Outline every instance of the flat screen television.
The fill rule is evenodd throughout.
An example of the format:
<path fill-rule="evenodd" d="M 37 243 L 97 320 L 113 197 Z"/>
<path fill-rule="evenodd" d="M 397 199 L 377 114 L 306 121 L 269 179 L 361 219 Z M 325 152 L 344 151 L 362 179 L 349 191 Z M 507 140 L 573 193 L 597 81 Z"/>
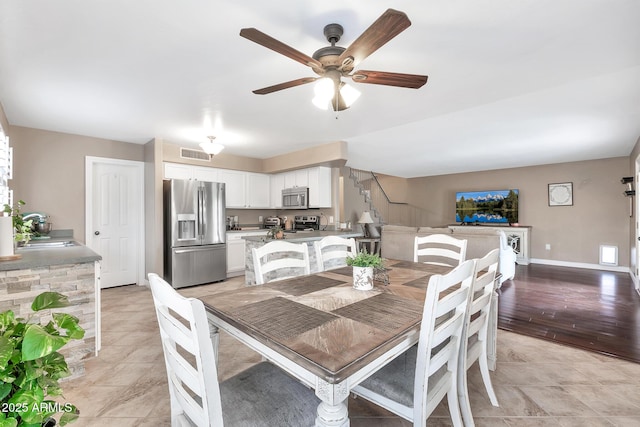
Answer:
<path fill-rule="evenodd" d="M 456 222 L 464 224 L 511 224 L 518 223 L 518 205 L 519 189 L 508 189 L 506 190 L 480 191 L 468 191 L 456 193 Z"/>

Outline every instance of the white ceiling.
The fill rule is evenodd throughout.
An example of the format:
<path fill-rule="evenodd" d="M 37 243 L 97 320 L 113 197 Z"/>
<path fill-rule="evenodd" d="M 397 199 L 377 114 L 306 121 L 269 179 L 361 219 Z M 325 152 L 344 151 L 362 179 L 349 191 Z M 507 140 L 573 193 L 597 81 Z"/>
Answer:
<path fill-rule="evenodd" d="M 354 0 L 292 1 L 170 0 L 4 0 L 0 2 L 0 99 L 10 124 L 143 144 L 155 137 L 194 148 L 212 132 L 231 154 L 265 158 L 333 141 L 348 141 L 350 166 L 403 177 L 413 177 L 629 155 L 640 134 L 640 0 L 484 0 L 376 1 Z M 320 111 L 311 104 L 313 85 L 304 85 L 266 95 L 253 95 L 252 90 L 303 77 L 315 77 L 311 69 L 239 36 L 240 28 L 254 27 L 308 55 L 327 44 L 322 27 L 335 21 L 346 30 L 339 45 L 347 46 L 389 7 L 406 12 L 413 25 L 363 61 L 357 69 L 363 69 L 429 75 L 427 84 L 419 90 L 375 85 L 354 84 L 363 94 L 354 106 L 342 112 Z"/>

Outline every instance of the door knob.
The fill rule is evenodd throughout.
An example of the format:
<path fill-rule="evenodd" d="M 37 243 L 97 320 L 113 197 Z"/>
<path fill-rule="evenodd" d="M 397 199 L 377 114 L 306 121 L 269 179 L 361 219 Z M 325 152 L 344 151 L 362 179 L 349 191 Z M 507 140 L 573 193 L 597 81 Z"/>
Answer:
<path fill-rule="evenodd" d="M 95 231 L 94 233 L 96 236 L 100 234 L 100 232 L 99 231 Z"/>

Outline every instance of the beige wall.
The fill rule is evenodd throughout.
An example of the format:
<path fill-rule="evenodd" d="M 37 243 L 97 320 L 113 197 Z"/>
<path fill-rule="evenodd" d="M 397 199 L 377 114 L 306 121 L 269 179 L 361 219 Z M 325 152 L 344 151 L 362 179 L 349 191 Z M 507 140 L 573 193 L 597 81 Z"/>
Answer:
<path fill-rule="evenodd" d="M 14 126 L 10 126 L 9 133 L 14 153 L 14 177 L 9 186 L 14 190 L 14 201 L 21 199 L 28 203 L 23 210 L 43 212 L 50 215 L 53 229 L 73 229 L 75 239 L 84 243 L 85 237 L 85 156 L 91 156 L 140 161 L 144 159 L 144 147 L 140 145 L 89 137 Z"/>
<path fill-rule="evenodd" d="M 426 210 L 428 219 L 424 225 L 434 226 L 455 223 L 455 192 L 460 191 L 487 190 L 509 188 L 519 189 L 519 225 L 532 226 L 531 243 L 531 258 L 580 263 L 599 264 L 599 244 L 616 245 L 619 249 L 619 266 L 629 266 L 629 243 L 630 227 L 628 201 L 623 195 L 624 188 L 620 182 L 621 177 L 630 175 L 629 157 L 607 159 L 519 168 L 409 179 L 409 203 L 419 206 Z M 574 205 L 569 207 L 548 207 L 548 183 L 573 182 Z M 544 250 L 547 243 L 551 245 L 551 250 Z"/>

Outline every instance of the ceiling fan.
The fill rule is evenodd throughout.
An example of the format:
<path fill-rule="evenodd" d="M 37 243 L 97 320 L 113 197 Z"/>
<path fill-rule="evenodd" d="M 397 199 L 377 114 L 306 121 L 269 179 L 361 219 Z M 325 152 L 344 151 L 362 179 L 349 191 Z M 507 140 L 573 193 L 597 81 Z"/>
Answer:
<path fill-rule="evenodd" d="M 345 86 L 340 77 L 350 78 L 357 83 L 363 83 L 412 88 L 416 89 L 421 87 L 427 82 L 427 76 L 410 74 L 362 70 L 353 71 L 358 64 L 411 25 L 410 21 L 405 13 L 392 9 L 388 9 L 347 48 L 341 47 L 336 45 L 343 33 L 343 26 L 333 23 L 324 27 L 324 34 L 331 45 L 319 49 L 310 57 L 254 28 L 245 28 L 240 31 L 241 36 L 310 67 L 320 77 L 306 77 L 255 90 L 252 93 L 263 95 L 309 83 L 325 78 L 333 82 L 331 100 L 331 106 L 336 111 L 341 111 L 349 107 L 350 103 L 345 100 L 345 93 L 341 89 Z"/>

